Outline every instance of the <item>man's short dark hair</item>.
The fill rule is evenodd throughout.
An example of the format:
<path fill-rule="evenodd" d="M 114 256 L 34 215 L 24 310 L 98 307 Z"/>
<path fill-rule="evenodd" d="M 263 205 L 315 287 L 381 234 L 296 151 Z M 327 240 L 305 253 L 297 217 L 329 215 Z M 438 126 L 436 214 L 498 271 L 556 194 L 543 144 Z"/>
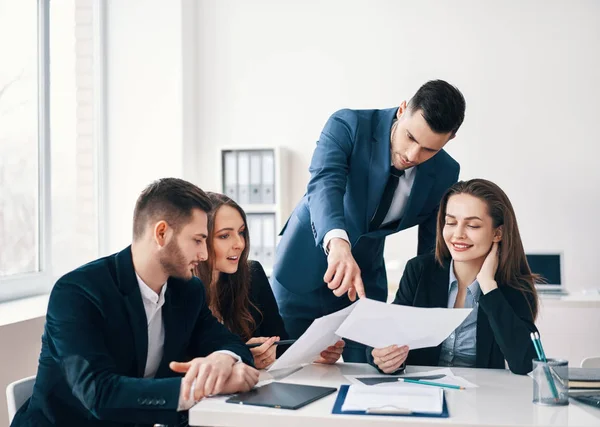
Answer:
<path fill-rule="evenodd" d="M 152 183 L 143 190 L 138 199 L 134 210 L 133 227 L 133 240 L 139 239 L 143 235 L 148 222 L 164 220 L 178 233 L 180 229 L 190 221 L 194 208 L 208 213 L 211 209 L 212 205 L 206 193 L 195 185 L 185 180 L 174 178 L 163 178 Z"/>
<path fill-rule="evenodd" d="M 442 80 L 432 80 L 421 86 L 409 102 L 407 107 L 412 113 L 421 110 L 422 114 L 432 131 L 443 134 L 451 132 L 455 134 L 461 125 L 464 119 L 466 105 L 465 100 L 461 92 L 454 86 Z"/>

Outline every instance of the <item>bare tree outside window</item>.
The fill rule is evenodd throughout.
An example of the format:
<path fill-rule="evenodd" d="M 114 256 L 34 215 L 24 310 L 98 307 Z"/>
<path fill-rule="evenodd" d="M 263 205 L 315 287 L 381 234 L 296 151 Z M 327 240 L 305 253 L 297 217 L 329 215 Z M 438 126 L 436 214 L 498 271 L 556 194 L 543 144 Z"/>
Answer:
<path fill-rule="evenodd" d="M 39 270 L 39 254 L 38 239 L 39 231 L 38 202 L 39 198 L 38 181 L 38 102 L 37 65 L 38 52 L 37 47 L 37 5 L 35 1 L 22 1 L 0 0 L 0 57 L 2 61 L 0 68 L 0 277 L 11 275 L 35 272 Z"/>

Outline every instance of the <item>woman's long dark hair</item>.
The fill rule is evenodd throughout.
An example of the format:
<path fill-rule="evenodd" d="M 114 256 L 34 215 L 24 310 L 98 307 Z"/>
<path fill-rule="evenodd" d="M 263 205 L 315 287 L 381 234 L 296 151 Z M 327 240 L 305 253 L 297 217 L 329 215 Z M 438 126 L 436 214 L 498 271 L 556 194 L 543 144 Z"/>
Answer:
<path fill-rule="evenodd" d="M 248 256 L 250 243 L 246 215 L 242 208 L 234 200 L 222 194 L 209 192 L 207 194 L 212 204 L 212 209 L 208 214 L 208 237 L 207 241 L 208 253 L 208 261 L 199 263 L 195 274 L 202 280 L 206 287 L 209 306 L 214 316 L 218 318 L 232 332 L 247 340 L 251 338 L 257 324 L 249 311 L 251 306 L 258 311 L 257 307 L 252 304 L 249 297 L 251 277 Z M 215 255 L 213 243 L 215 231 L 215 218 L 221 206 L 229 206 L 239 211 L 245 226 L 245 247 L 240 256 L 238 269 L 234 274 L 220 273 L 217 282 L 213 283 L 213 273 L 215 266 Z"/>
<path fill-rule="evenodd" d="M 538 298 L 534 283 L 541 278 L 537 275 L 532 273 L 527 262 L 517 223 L 516 217 L 511 202 L 501 188 L 492 182 L 482 179 L 474 179 L 467 181 L 459 181 L 447 190 L 441 200 L 437 220 L 435 259 L 442 265 L 449 260 L 451 256 L 443 237 L 443 232 L 448 201 L 451 196 L 461 194 L 466 194 L 476 197 L 485 203 L 488 208 L 488 212 L 491 217 L 494 229 L 502 225 L 502 239 L 499 243 L 499 263 L 495 278 L 499 286 L 509 286 L 522 292 L 528 302 L 534 321 L 538 311 Z"/>

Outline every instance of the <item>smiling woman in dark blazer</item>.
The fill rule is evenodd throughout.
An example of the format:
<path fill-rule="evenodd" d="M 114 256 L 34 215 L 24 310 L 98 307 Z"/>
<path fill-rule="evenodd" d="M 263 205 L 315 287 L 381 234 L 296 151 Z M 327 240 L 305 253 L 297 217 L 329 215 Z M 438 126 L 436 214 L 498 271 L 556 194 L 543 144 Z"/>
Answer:
<path fill-rule="evenodd" d="M 246 215 L 244 211 L 235 201 L 223 194 L 208 192 L 208 196 L 213 207 L 208 214 L 208 261 L 198 264 L 195 272 L 206 285 L 206 291 L 210 309 L 213 315 L 232 332 L 242 337 L 247 344 L 261 344 L 250 349 L 254 359 L 255 367 L 259 369 L 267 368 L 286 350 L 288 346 L 277 346 L 274 342 L 289 339 L 270 284 L 261 263 L 248 260 L 250 244 Z M 345 343 L 341 341 L 323 350 L 316 362 L 323 363 L 335 363 L 340 357 Z"/>
<path fill-rule="evenodd" d="M 529 334 L 537 330 L 534 323 L 539 307 L 534 283 L 537 277 L 531 272 L 527 263 L 513 208 L 506 194 L 495 183 L 479 179 L 454 184 L 442 198 L 438 216 L 435 254 L 419 256 L 408 261 L 393 304 L 419 307 L 474 308 L 468 317 L 443 343 L 436 347 L 411 350 L 406 346 L 392 346 L 376 349 L 367 349 L 368 361 L 383 373 L 397 373 L 406 365 L 453 366 L 504 369 L 506 360 L 511 371 L 518 374 L 525 374 L 532 370 L 532 359 L 537 357 Z"/>

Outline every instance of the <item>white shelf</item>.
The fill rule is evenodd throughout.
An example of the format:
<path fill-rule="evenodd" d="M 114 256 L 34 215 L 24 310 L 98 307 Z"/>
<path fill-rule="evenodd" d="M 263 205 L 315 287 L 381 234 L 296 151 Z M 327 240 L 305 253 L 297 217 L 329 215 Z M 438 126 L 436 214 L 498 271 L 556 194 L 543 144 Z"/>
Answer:
<path fill-rule="evenodd" d="M 221 181 L 221 191 L 225 194 L 238 194 L 240 200 L 236 200 L 248 216 L 251 249 L 250 258 L 259 261 L 269 276 L 272 271 L 274 256 L 274 249 L 278 241 L 278 234 L 291 212 L 288 198 L 289 192 L 287 175 L 283 172 L 288 170 L 287 165 L 287 152 L 284 147 L 272 146 L 228 146 L 220 148 L 217 163 L 219 167 L 219 174 Z M 243 185 L 239 185 L 240 169 L 239 158 L 243 153 L 245 161 L 250 161 L 248 173 L 251 174 L 252 169 L 252 156 L 262 152 L 263 156 L 266 151 L 273 154 L 269 157 L 270 161 L 265 163 L 266 157 L 261 157 L 260 164 L 262 181 L 268 169 L 263 169 L 265 164 L 272 165 L 273 169 L 271 178 L 274 179 L 264 189 L 271 187 L 273 192 L 268 194 L 272 197 L 262 200 L 273 201 L 275 203 L 249 203 L 249 194 L 253 185 L 257 186 L 259 184 L 244 181 Z M 261 230 L 260 226 L 255 228 L 250 224 L 254 218 L 249 217 L 262 215 L 273 216 L 275 228 L 268 239 L 273 241 L 265 244 L 264 239 L 252 237 L 253 230 Z M 235 184 L 225 185 L 226 166 L 234 164 L 237 168 L 236 174 L 228 176 Z M 226 157 L 226 153 L 236 152 L 234 159 L 230 156 Z M 263 245 L 256 247 L 253 243 L 257 241 Z M 262 193 L 262 184 L 261 180 L 260 188 Z M 268 219 L 272 225 L 272 219 Z M 250 190 L 246 190 L 249 186 Z"/>
<path fill-rule="evenodd" d="M 248 214 L 257 213 L 276 213 L 277 211 L 277 205 L 275 204 L 243 204 L 245 205 L 241 205 L 242 209 Z"/>

